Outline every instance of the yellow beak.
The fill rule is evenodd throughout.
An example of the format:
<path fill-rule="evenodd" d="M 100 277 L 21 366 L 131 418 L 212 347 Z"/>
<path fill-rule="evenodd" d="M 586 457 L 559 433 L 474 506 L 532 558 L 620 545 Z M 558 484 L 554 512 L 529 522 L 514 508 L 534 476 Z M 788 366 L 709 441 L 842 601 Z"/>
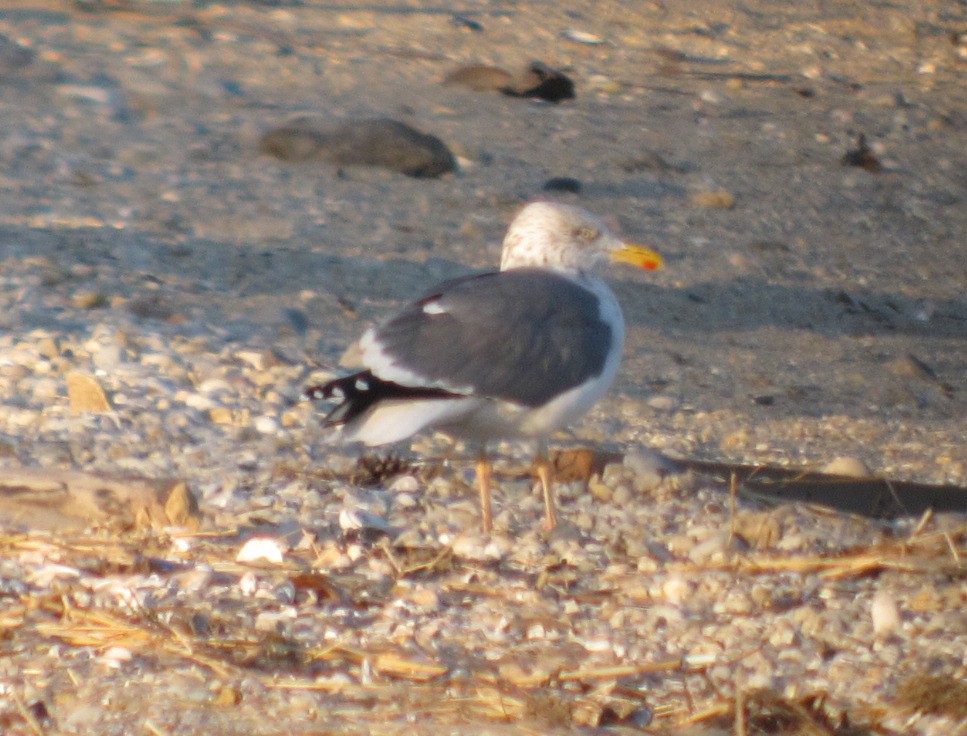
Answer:
<path fill-rule="evenodd" d="M 657 270 L 663 268 L 663 259 L 661 255 L 655 251 L 649 248 L 635 244 L 625 243 L 621 248 L 612 252 L 611 257 L 613 262 L 629 264 L 647 270 Z"/>

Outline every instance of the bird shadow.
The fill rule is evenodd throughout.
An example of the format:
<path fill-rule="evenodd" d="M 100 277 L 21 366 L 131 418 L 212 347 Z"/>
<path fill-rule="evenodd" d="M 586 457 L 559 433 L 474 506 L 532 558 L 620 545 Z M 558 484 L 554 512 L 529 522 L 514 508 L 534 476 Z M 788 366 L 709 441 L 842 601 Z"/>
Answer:
<path fill-rule="evenodd" d="M 9 227 L 0 229 L 0 252 L 10 284 L 30 285 L 46 295 L 32 307 L 28 298 L 6 313 L 1 326 L 10 329 L 57 328 L 83 332 L 89 324 L 102 322 L 111 309 L 73 310 L 51 305 L 46 296 L 61 294 L 63 304 L 69 304 L 73 294 L 86 289 L 104 291 L 105 305 L 118 296 L 136 305 L 146 292 L 170 303 L 173 311 L 192 311 L 230 333 L 234 322 L 250 326 L 240 332 L 268 330 L 267 340 L 280 322 L 296 322 L 296 329 L 356 329 L 380 319 L 441 281 L 477 271 L 463 263 L 424 251 L 415 257 L 406 252 L 342 255 L 334 252 L 336 245 L 309 248 L 277 243 L 266 247 L 197 238 L 178 243 L 163 234 L 95 228 L 65 231 Z M 648 275 L 608 278 L 617 293 L 628 325 L 643 325 L 675 335 L 779 327 L 835 335 L 913 334 L 926 337 L 967 337 L 967 301 L 960 299 L 927 299 L 867 288 L 831 288 L 802 283 L 778 283 L 758 276 L 742 276 L 726 281 L 708 281 L 680 287 L 654 283 Z M 170 320 L 165 311 L 147 308 L 142 313 L 144 323 L 169 321 L 168 331 L 177 331 L 180 323 Z M 306 292 L 317 295 L 297 320 L 291 315 Z"/>

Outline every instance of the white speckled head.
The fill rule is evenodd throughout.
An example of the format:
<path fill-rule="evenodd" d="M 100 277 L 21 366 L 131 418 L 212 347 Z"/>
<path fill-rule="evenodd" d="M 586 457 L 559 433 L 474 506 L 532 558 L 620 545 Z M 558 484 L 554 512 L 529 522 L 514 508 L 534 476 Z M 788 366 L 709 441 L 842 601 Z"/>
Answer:
<path fill-rule="evenodd" d="M 573 272 L 597 271 L 610 261 L 612 252 L 620 249 L 625 245 L 604 224 L 599 218 L 582 209 L 558 203 L 540 201 L 531 203 L 524 207 L 512 222 L 503 243 L 501 270 L 524 267 L 544 267 Z"/>

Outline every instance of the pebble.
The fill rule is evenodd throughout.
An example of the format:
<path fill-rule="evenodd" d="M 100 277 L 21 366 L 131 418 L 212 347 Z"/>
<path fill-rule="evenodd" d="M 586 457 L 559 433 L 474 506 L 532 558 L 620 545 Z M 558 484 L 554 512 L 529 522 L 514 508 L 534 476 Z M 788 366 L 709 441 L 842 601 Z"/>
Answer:
<path fill-rule="evenodd" d="M 587 82 L 587 89 L 592 92 L 598 93 L 604 95 L 616 95 L 625 93 L 627 89 L 626 85 L 605 75 L 599 74 L 595 74 L 590 76 Z"/>
<path fill-rule="evenodd" d="M 724 559 L 728 549 L 728 545 L 729 537 L 728 532 L 717 532 L 703 541 L 696 544 L 688 551 L 688 559 L 694 563 L 701 563 L 714 561 Z"/>
<path fill-rule="evenodd" d="M 717 209 L 732 209 L 736 203 L 734 195 L 730 192 L 723 189 L 718 190 L 695 192 L 690 198 L 692 203 L 701 207 Z"/>
<path fill-rule="evenodd" d="M 96 350 L 92 354 L 91 358 L 94 368 L 104 374 L 110 374 L 116 371 L 120 364 L 127 361 L 127 354 L 125 349 L 120 345 L 115 343 L 103 344 Z"/>
<path fill-rule="evenodd" d="M 658 395 L 647 398 L 646 404 L 653 409 L 658 411 L 669 412 L 674 411 L 680 404 L 679 400 L 673 397 L 665 395 Z"/>
<path fill-rule="evenodd" d="M 640 448 L 626 453 L 623 459 L 623 465 L 634 473 L 634 482 L 636 491 L 640 493 L 647 493 L 659 488 L 666 476 L 676 471 L 674 462 L 659 452 L 646 448 Z"/>
<path fill-rule="evenodd" d="M 898 632 L 901 622 L 899 607 L 895 598 L 889 591 L 882 589 L 875 593 L 870 605 L 870 613 L 874 635 L 879 639 L 888 637 Z"/>
<path fill-rule="evenodd" d="M 825 474 L 857 478 L 868 478 L 873 476 L 872 471 L 858 458 L 846 456 L 840 456 L 826 464 L 820 471 Z"/>
<path fill-rule="evenodd" d="M 667 601 L 673 605 L 680 606 L 686 603 L 693 591 L 693 585 L 683 576 L 679 574 L 671 574 L 664 582 L 661 589 L 664 597 Z"/>
<path fill-rule="evenodd" d="M 492 561 L 498 561 L 505 557 L 509 551 L 511 546 L 510 540 L 496 535 L 491 538 L 475 534 L 467 533 L 456 538 L 452 544 L 453 553 L 459 558 L 481 562 Z"/>
<path fill-rule="evenodd" d="M 595 34 L 577 29 L 568 29 L 562 32 L 562 36 L 567 39 L 579 43 L 590 45 L 598 45 L 606 43 L 605 39 Z"/>
<path fill-rule="evenodd" d="M 420 488 L 420 482 L 414 475 L 406 474 L 398 477 L 389 485 L 389 490 L 395 493 L 406 493 L 411 494 L 417 492 Z"/>
<path fill-rule="evenodd" d="M 563 177 L 553 177 L 546 180 L 542 186 L 542 191 L 569 193 L 576 194 L 580 193 L 582 186 L 581 182 L 577 178 L 561 176 Z"/>
<path fill-rule="evenodd" d="M 338 519 L 340 529 L 344 531 L 372 530 L 387 533 L 392 532 L 393 528 L 386 519 L 379 515 L 362 508 L 345 508 L 340 511 Z"/>
<path fill-rule="evenodd" d="M 248 562 L 265 561 L 280 565 L 284 559 L 284 549 L 277 539 L 258 537 L 253 537 L 243 544 L 235 558 L 237 562 Z"/>
<path fill-rule="evenodd" d="M 276 418 L 266 415 L 262 415 L 255 418 L 253 425 L 256 431 L 262 434 L 277 434 L 282 430 Z"/>
<path fill-rule="evenodd" d="M 512 75 L 502 68 L 480 65 L 471 65 L 458 68 L 448 73 L 444 80 L 444 84 L 464 86 L 476 91 L 497 91 L 508 85 L 512 79 Z"/>

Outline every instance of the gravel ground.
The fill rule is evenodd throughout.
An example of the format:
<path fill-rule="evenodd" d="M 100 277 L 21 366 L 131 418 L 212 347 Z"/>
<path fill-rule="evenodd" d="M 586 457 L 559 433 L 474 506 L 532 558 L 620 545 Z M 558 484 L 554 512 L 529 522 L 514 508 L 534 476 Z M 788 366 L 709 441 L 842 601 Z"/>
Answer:
<path fill-rule="evenodd" d="M 742 733 L 730 708 L 747 701 L 746 733 L 769 733 L 765 691 L 791 705 L 821 695 L 825 733 L 843 733 L 842 713 L 882 734 L 967 734 L 963 710 L 934 713 L 910 694 L 930 676 L 956 690 L 967 678 L 963 516 L 881 523 L 793 506 L 769 510 L 744 502 L 732 513 L 727 493 L 711 479 L 678 475 L 655 487 L 629 462 L 561 490 L 565 528 L 548 539 L 539 533 L 541 503 L 521 469 L 522 448 L 503 446 L 493 538 L 481 538 L 467 459 L 439 437 L 420 438 L 368 474 L 356 471 L 357 452 L 328 443 L 313 408 L 297 401 L 302 385 L 334 375 L 341 351 L 368 325 L 437 280 L 496 265 L 505 223 L 553 177 L 574 177 L 581 192 L 552 195 L 612 218 L 626 237 L 660 248 L 668 264 L 659 274 L 613 274 L 630 329 L 622 370 L 611 394 L 559 444 L 817 468 L 837 456 L 855 457 L 880 476 L 967 486 L 967 14 L 955 3 L 817 3 L 806 7 L 756 0 L 727 11 L 718 3 L 465 3 L 454 6 L 15 1 L 0 7 L 0 451 L 4 465 L 187 480 L 205 515 L 199 532 L 42 531 L 8 519 L 0 547 L 0 726 L 3 733 L 559 733 L 610 732 Z M 439 138 L 458 156 L 457 173 L 415 179 L 382 169 L 281 162 L 259 153 L 260 136 L 298 114 L 333 121 L 386 115 Z M 577 98 L 554 105 L 440 84 L 461 64 L 490 64 L 516 71 L 538 58 L 574 79 Z M 108 412 L 81 411 L 66 387 L 71 373 L 92 376 L 111 404 Z M 864 135 L 870 151 L 845 163 Z"/>

